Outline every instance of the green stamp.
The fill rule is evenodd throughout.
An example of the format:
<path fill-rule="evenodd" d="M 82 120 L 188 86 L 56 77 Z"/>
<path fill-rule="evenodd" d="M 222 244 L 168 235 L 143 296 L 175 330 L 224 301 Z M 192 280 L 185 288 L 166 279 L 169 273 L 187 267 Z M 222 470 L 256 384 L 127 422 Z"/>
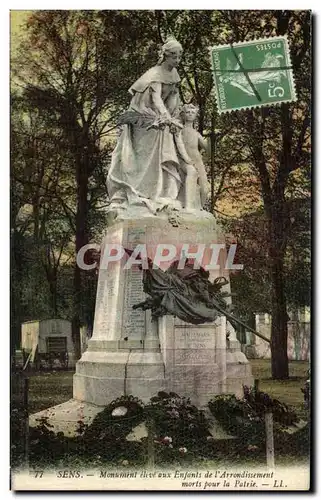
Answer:
<path fill-rule="evenodd" d="M 211 47 L 210 52 L 218 109 L 219 113 L 245 109 L 254 107 L 269 106 L 297 100 L 288 44 L 286 36 L 278 36 L 228 45 L 222 45 Z"/>

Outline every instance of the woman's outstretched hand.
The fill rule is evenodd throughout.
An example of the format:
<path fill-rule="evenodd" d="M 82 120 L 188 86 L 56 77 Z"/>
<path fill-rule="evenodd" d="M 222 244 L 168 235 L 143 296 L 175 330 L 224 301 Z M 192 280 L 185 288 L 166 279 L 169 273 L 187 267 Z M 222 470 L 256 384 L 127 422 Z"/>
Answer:
<path fill-rule="evenodd" d="M 168 114 L 164 114 L 160 116 L 146 129 L 159 129 L 163 130 L 167 126 L 169 126 L 170 130 L 171 133 L 176 134 L 183 128 L 183 125 L 177 120 L 173 118 Z"/>

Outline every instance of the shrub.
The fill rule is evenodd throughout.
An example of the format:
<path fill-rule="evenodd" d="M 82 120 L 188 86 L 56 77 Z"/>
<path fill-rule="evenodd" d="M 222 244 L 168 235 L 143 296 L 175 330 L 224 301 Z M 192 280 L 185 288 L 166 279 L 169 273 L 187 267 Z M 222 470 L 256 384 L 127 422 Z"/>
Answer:
<path fill-rule="evenodd" d="M 25 456 L 25 449 L 26 441 L 25 437 L 26 423 L 26 418 L 28 418 L 27 412 L 25 410 L 22 406 L 20 406 L 11 408 L 10 431 L 10 438 L 11 460 L 11 466 L 16 467 L 22 464 L 24 460 Z"/>
<path fill-rule="evenodd" d="M 294 451 L 293 446 L 293 436 L 279 431 L 296 422 L 297 418 L 293 411 L 285 405 L 263 393 L 251 388 L 244 387 L 244 397 L 240 400 L 234 395 L 220 395 L 213 398 L 208 405 L 210 410 L 224 429 L 230 434 L 237 437 L 233 444 L 214 441 L 209 431 L 210 422 L 202 411 L 192 404 L 190 400 L 173 393 L 160 392 L 146 404 L 132 396 L 123 396 L 110 403 L 105 409 L 98 414 L 89 426 L 82 421 L 78 421 L 78 431 L 75 437 L 67 437 L 62 432 L 55 434 L 46 418 L 40 419 L 36 428 L 30 428 L 29 441 L 29 457 L 30 465 L 51 466 L 58 463 L 96 467 L 108 463 L 120 466 L 144 464 L 151 459 L 158 463 L 184 463 L 194 460 L 228 457 L 248 456 L 248 450 L 258 454 L 262 453 L 265 446 L 265 434 L 264 413 L 268 410 L 272 410 L 274 415 L 275 431 L 280 433 L 275 441 L 281 451 L 285 448 L 293 454 L 307 450 L 309 437 L 307 428 L 300 433 L 302 443 Z M 20 413 L 14 409 L 12 420 L 12 432 L 15 438 L 13 449 L 15 460 L 13 464 L 23 460 L 24 428 L 19 421 Z M 126 439 L 132 430 L 141 423 L 145 424 L 148 435 L 136 441 Z"/>
<path fill-rule="evenodd" d="M 299 419 L 293 410 L 285 404 L 280 402 L 279 400 L 273 399 L 267 394 L 245 386 L 244 389 L 244 395 L 241 400 L 234 395 L 220 395 L 213 398 L 208 405 L 210 410 L 221 425 L 228 433 L 238 437 L 244 441 L 252 444 L 255 443 L 260 445 L 265 444 L 265 425 L 264 416 L 267 411 L 272 411 L 274 420 L 274 426 L 275 432 L 279 432 L 296 423 Z"/>
<path fill-rule="evenodd" d="M 187 460 L 198 454 L 206 444 L 209 433 L 208 429 L 209 425 L 204 413 L 191 403 L 190 398 L 181 397 L 174 393 L 159 392 L 157 396 L 151 398 L 150 402 L 146 409 L 149 422 L 152 422 L 157 455 L 160 461 Z"/>
<path fill-rule="evenodd" d="M 79 445 L 85 455 L 94 456 L 98 456 L 104 460 L 117 460 L 121 461 L 126 460 L 138 462 L 142 461 L 143 449 L 142 443 L 138 442 L 127 442 L 126 437 L 133 428 L 143 421 L 145 417 L 145 410 L 143 402 L 132 396 L 123 396 L 110 403 L 103 411 L 98 414 L 90 425 L 85 427 L 80 424 L 79 433 Z"/>
<path fill-rule="evenodd" d="M 261 417 L 259 418 L 264 418 L 264 414 L 268 411 L 271 411 L 273 414 L 274 423 L 278 424 L 282 427 L 287 427 L 295 424 L 299 419 L 296 414 L 292 408 L 276 399 L 272 398 L 266 393 L 257 390 L 256 388 L 244 386 L 244 399 L 251 407 L 255 413 Z"/>

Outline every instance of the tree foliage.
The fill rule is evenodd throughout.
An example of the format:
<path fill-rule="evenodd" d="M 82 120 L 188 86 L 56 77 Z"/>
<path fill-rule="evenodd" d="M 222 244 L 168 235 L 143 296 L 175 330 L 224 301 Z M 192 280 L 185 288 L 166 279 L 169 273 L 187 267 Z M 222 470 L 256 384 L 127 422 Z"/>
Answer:
<path fill-rule="evenodd" d="M 212 183 L 211 208 L 240 243 L 239 252 L 246 264 L 245 272 L 233 278 L 235 291 L 248 290 L 237 303 L 242 310 L 256 310 L 263 302 L 272 314 L 272 369 L 274 377 L 283 378 L 288 375 L 286 348 L 287 336 L 287 307 L 309 303 L 309 231 L 297 229 L 297 214 L 304 212 L 304 227 L 309 220 L 310 164 L 310 83 L 311 61 L 309 11 L 210 11 L 206 10 L 138 11 L 33 11 L 25 24 L 26 36 L 12 58 L 13 89 L 12 108 L 11 159 L 12 288 L 16 336 L 21 321 L 49 314 L 72 318 L 75 345 L 79 347 L 79 326 L 92 321 L 96 277 L 80 271 L 74 257 L 82 246 L 92 240 L 99 241 L 106 224 L 105 207 L 108 202 L 105 179 L 112 149 L 117 136 L 116 119 L 129 102 L 128 88 L 143 72 L 156 63 L 158 50 L 168 35 L 175 35 L 185 49 L 179 73 L 182 79 L 180 92 L 182 102 L 192 102 L 199 107 L 198 129 L 211 143 L 205 165 Z M 217 115 L 208 48 L 214 45 L 284 34 L 288 37 L 298 100 L 278 107 L 263 108 Z M 30 298 L 30 286 L 42 297 L 33 302 Z"/>

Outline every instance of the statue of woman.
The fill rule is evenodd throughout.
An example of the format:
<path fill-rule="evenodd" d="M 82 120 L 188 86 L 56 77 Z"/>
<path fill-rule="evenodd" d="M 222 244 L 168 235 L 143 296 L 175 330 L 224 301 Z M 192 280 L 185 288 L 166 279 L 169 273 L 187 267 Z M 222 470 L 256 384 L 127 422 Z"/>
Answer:
<path fill-rule="evenodd" d="M 178 209 L 182 207 L 192 208 L 194 193 L 188 195 L 188 201 L 184 192 L 184 181 L 188 173 L 190 178 L 194 178 L 197 186 L 197 174 L 192 161 L 187 154 L 179 133 L 182 126 L 178 119 L 179 115 L 179 98 L 178 87 L 180 79 L 176 68 L 181 60 L 182 47 L 177 40 L 171 38 L 163 45 L 158 64 L 147 71 L 132 85 L 129 91 L 132 96 L 129 108 L 120 118 L 119 123 L 124 126 L 112 156 L 111 166 L 107 178 L 107 186 L 111 202 L 110 210 L 122 208 L 126 210 L 129 206 L 138 205 L 144 205 L 153 213 L 165 206 L 170 206 Z"/>

